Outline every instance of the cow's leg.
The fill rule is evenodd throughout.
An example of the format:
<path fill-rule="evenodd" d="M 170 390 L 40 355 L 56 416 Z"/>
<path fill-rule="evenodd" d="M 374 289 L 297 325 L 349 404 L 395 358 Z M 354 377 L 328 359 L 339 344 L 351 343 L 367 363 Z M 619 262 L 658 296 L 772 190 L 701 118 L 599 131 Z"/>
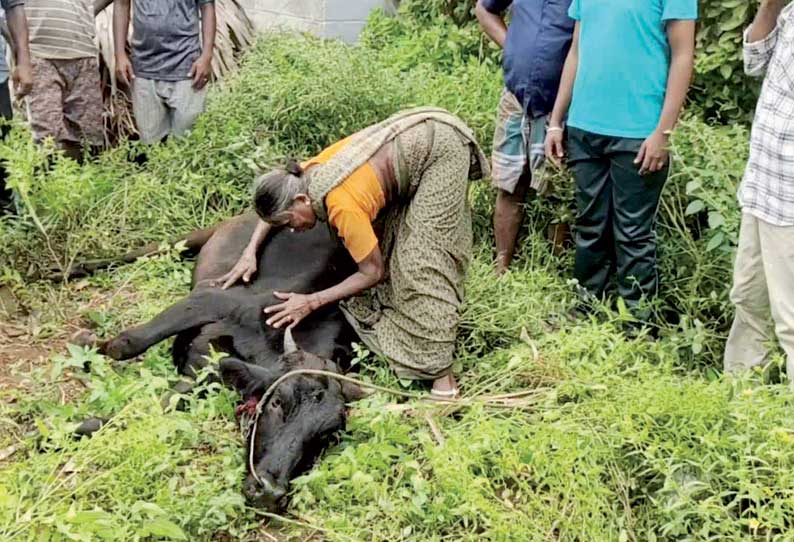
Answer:
<path fill-rule="evenodd" d="M 193 392 L 196 386 L 196 380 L 200 371 L 207 366 L 207 358 L 213 349 L 232 356 L 237 355 L 234 349 L 232 337 L 225 335 L 226 326 L 220 321 L 206 325 L 199 330 L 191 330 L 187 332 L 179 333 L 173 347 L 180 350 L 180 359 L 174 358 L 178 371 L 183 376 L 162 399 L 161 403 L 164 409 L 170 404 L 171 399 L 175 394 L 186 395 Z M 211 373 L 206 376 L 206 383 L 221 382 L 219 375 Z M 185 408 L 184 402 L 180 401 L 176 406 L 179 411 Z"/>
<path fill-rule="evenodd" d="M 236 355 L 232 337 L 224 334 L 226 327 L 222 322 L 217 322 L 204 326 L 201 331 L 192 341 L 187 351 L 183 364 L 178 367 L 180 373 L 190 378 L 196 379 L 199 372 L 207 366 L 207 359 L 213 349 L 218 352 L 222 352 L 228 355 Z"/>
<path fill-rule="evenodd" d="M 177 370 L 181 372 L 187 361 L 193 342 L 199 335 L 204 328 L 193 328 L 177 334 L 174 340 L 172 348 L 172 360 Z"/>
<path fill-rule="evenodd" d="M 230 292 L 218 289 L 205 289 L 191 293 L 189 297 L 166 310 L 146 324 L 125 330 L 115 337 L 100 346 L 100 351 L 114 359 L 121 360 L 132 358 L 144 352 L 149 348 L 167 338 L 189 329 L 199 327 L 219 320 L 232 311 L 239 304 L 239 300 Z"/>

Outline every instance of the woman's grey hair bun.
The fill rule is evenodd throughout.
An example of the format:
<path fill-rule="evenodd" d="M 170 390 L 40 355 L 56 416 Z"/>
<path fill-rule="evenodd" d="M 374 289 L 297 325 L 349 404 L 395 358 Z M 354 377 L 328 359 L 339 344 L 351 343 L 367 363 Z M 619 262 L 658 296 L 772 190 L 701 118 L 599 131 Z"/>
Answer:
<path fill-rule="evenodd" d="M 257 178 L 254 183 L 254 205 L 257 213 L 265 222 L 270 222 L 278 215 L 289 209 L 293 203 L 296 195 L 308 193 L 308 178 L 304 170 L 296 160 L 289 159 L 284 169 L 278 169 Z"/>
<path fill-rule="evenodd" d="M 286 172 L 297 177 L 302 177 L 304 173 L 303 169 L 297 161 L 293 159 L 288 159 L 285 169 Z"/>

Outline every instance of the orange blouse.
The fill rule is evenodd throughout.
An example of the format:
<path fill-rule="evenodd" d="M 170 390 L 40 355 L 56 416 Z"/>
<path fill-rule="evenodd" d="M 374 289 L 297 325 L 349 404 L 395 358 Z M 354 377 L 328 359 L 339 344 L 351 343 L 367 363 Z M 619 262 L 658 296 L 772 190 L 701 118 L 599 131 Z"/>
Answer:
<path fill-rule="evenodd" d="M 385 196 L 375 171 L 371 164 L 367 162 L 356 170 L 344 181 L 328 193 L 325 200 L 329 223 L 336 231 L 356 263 L 363 261 L 379 244 L 372 223 L 385 205 Z M 348 144 L 350 138 L 346 138 L 328 147 L 315 157 L 301 164 L 305 168 L 315 164 L 325 164 Z"/>

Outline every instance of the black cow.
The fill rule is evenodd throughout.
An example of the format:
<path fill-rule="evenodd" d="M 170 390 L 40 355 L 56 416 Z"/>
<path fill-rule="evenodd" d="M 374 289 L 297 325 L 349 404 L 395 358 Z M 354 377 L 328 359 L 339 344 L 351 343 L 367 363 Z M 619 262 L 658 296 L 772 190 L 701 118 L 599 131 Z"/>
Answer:
<path fill-rule="evenodd" d="M 117 360 L 132 358 L 168 337 L 175 336 L 173 359 L 180 373 L 193 377 L 205 365 L 210 346 L 227 354 L 220 364 L 220 373 L 224 382 L 235 387 L 250 407 L 276 379 L 293 369 L 306 368 L 339 372 L 338 362 L 348 357 L 352 331 L 336 306 L 329 306 L 311 315 L 294 329 L 295 342 L 303 348 L 285 348 L 284 333 L 265 325 L 264 308 L 278 302 L 273 295 L 273 291 L 307 293 L 330 287 L 352 273 L 354 265 L 349 256 L 331 236 L 327 228 L 320 225 L 307 232 L 278 231 L 264 244 L 259 257 L 259 273 L 251 283 L 223 290 L 210 284 L 232 268 L 251 236 L 257 220 L 256 214 L 248 213 L 227 221 L 215 229 L 201 249 L 194 271 L 192 292 L 187 298 L 166 310 L 146 324 L 125 330 L 116 337 L 100 345 L 100 351 Z M 254 448 L 254 463 L 260 484 L 250 472 L 244 486 L 245 493 L 255 504 L 274 508 L 286 492 L 290 479 L 311 465 L 318 454 L 345 423 L 345 402 L 360 397 L 360 390 L 326 377 L 299 375 L 285 381 L 266 404 L 258 423 Z"/>

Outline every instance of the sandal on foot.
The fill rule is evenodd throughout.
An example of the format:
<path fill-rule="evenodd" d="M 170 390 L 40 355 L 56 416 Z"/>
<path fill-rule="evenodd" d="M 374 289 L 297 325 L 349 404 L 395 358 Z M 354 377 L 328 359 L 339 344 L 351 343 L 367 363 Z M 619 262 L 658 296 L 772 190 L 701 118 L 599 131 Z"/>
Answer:
<path fill-rule="evenodd" d="M 431 389 L 430 396 L 435 399 L 438 399 L 451 401 L 456 400 L 460 398 L 460 391 L 457 387 L 452 389 L 443 391 L 441 390 Z"/>

